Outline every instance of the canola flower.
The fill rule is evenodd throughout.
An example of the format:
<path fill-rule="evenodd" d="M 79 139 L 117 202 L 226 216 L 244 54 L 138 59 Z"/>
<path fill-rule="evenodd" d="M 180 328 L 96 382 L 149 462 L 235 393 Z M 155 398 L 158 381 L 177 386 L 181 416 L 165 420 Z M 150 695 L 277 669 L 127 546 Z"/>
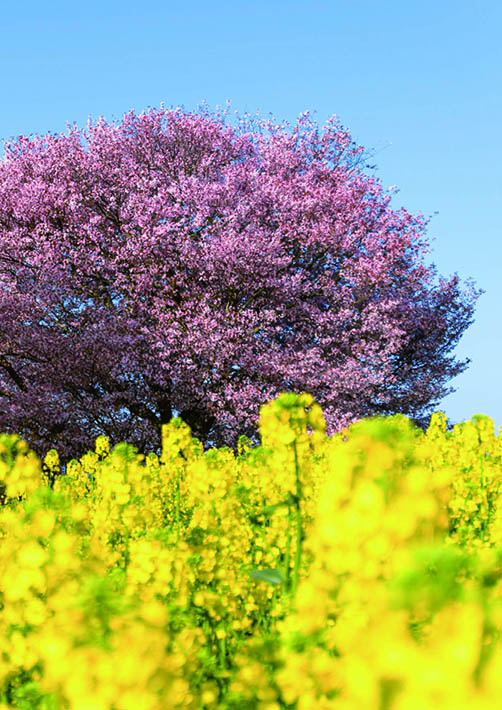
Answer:
<path fill-rule="evenodd" d="M 96 450 L 68 463 L 66 475 L 60 475 L 58 453 L 51 449 L 42 463 L 18 436 L 0 435 L 0 708 L 55 710 L 165 710 L 219 708 L 230 710 L 424 710 L 493 709 L 502 691 L 502 491 L 502 444 L 489 418 L 479 415 L 447 432 L 443 415 L 435 414 L 425 434 L 402 415 L 360 421 L 329 438 L 321 410 L 310 395 L 287 393 L 261 408 L 260 447 L 241 437 L 237 454 L 227 448 L 205 450 L 179 418 L 163 426 L 162 455 L 141 455 L 126 442 L 111 449 L 105 436 L 97 439 Z"/>

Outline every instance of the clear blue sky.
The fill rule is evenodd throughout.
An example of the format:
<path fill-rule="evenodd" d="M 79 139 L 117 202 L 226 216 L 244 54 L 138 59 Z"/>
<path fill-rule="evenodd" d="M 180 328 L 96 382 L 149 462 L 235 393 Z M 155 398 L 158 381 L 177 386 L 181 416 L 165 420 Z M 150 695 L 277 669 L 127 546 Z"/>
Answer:
<path fill-rule="evenodd" d="M 163 104 L 193 110 L 205 99 L 211 109 L 230 101 L 235 111 L 266 114 L 294 123 L 299 113 L 309 109 L 320 124 L 335 112 L 359 143 L 376 152 L 377 173 L 385 186 L 397 185 L 400 190 L 393 204 L 428 215 L 437 211 L 428 232 L 432 250 L 426 261 L 436 263 L 439 275 L 448 276 L 456 271 L 463 280 L 470 277 L 487 292 L 478 299 L 473 322 L 454 351 L 459 359 L 473 359 L 467 370 L 449 383 L 458 390 L 443 400 L 440 406 L 453 423 L 468 420 L 475 412 L 492 416 L 497 432 L 502 423 L 502 147 L 502 53 L 501 48 L 502 4 L 495 0 L 475 2 L 462 0 L 374 1 L 369 0 L 214 2 L 195 0 L 190 2 L 90 0 L 84 3 L 26 1 L 21 5 L 2 3 L 0 48 L 1 84 L 0 138 L 65 130 L 66 121 L 84 126 L 89 117 L 120 118 L 124 112 Z"/>

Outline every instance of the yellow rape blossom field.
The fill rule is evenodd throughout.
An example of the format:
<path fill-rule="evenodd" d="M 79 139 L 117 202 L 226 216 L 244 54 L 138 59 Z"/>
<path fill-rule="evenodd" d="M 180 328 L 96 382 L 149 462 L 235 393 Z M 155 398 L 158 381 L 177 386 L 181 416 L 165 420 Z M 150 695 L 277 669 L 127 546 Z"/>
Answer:
<path fill-rule="evenodd" d="M 494 710 L 502 695 L 502 439 L 493 435 L 493 421 L 479 415 L 447 432 L 444 414 L 434 414 L 425 434 L 402 415 L 361 420 L 335 436 L 327 437 L 322 411 L 309 395 L 287 393 L 261 408 L 260 447 L 241 436 L 237 454 L 227 448 L 205 450 L 179 418 L 163 427 L 162 454 L 139 455 L 131 444 L 118 444 L 111 452 L 107 438 L 99 436 L 95 450 L 68 464 L 65 475 L 60 475 L 57 451 L 50 451 L 42 463 L 17 435 L 0 435 L 0 707 L 49 710 L 386 710 Z"/>

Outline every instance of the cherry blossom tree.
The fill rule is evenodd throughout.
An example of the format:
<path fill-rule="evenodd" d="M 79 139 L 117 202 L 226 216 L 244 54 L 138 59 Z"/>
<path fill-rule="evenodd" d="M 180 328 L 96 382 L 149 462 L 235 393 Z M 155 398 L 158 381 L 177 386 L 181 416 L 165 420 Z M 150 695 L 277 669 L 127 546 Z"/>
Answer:
<path fill-rule="evenodd" d="M 235 445 L 240 434 L 256 437 L 259 406 L 284 391 L 310 392 L 323 407 L 330 435 L 361 417 L 401 412 L 425 427 L 435 405 L 450 391 L 444 384 L 468 366 L 448 355 L 472 320 L 474 303 L 481 293 L 471 283 L 461 292 L 457 275 L 435 282 L 436 268 L 424 266 L 426 219 L 391 206 L 391 195 L 366 166 L 363 152 L 334 117 L 321 129 L 304 113 L 293 127 L 259 119 L 240 119 L 232 126 L 221 113 L 186 113 L 179 109 L 151 109 L 139 115 L 131 112 L 118 122 L 91 121 L 84 131 L 70 125 L 66 133 L 18 138 L 7 144 L 0 167 L 0 431 L 20 433 L 38 453 L 56 446 L 63 457 L 84 453 L 102 433 L 114 443 L 125 439 L 144 451 L 158 449 L 161 425 L 179 414 L 206 445 Z"/>

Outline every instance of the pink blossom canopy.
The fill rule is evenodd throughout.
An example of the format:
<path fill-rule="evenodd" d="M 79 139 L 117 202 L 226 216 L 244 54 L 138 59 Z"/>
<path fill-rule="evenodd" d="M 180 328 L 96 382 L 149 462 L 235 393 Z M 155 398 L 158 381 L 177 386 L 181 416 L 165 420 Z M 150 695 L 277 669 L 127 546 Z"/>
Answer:
<path fill-rule="evenodd" d="M 160 425 L 179 413 L 206 444 L 235 446 L 239 435 L 255 436 L 260 406 L 283 391 L 311 392 L 324 409 L 329 435 L 365 415 L 402 413 L 425 426 L 435 404 L 451 391 L 443 384 L 468 366 L 447 356 L 472 321 L 473 303 L 482 291 L 460 292 L 458 275 L 434 285 L 435 267 L 424 267 L 426 220 L 390 205 L 390 196 L 365 168 L 363 154 L 334 117 L 321 129 L 304 113 L 293 128 L 255 120 L 230 126 L 223 116 L 154 108 L 139 115 L 128 113 L 118 124 L 100 120 L 83 131 L 71 126 L 66 134 L 18 138 L 7 145 L 0 167 L 0 430 L 20 433 L 40 453 L 55 445 L 63 456 L 74 456 L 91 448 L 98 433 L 110 436 L 113 444 L 126 439 L 143 451 L 158 448 Z"/>

